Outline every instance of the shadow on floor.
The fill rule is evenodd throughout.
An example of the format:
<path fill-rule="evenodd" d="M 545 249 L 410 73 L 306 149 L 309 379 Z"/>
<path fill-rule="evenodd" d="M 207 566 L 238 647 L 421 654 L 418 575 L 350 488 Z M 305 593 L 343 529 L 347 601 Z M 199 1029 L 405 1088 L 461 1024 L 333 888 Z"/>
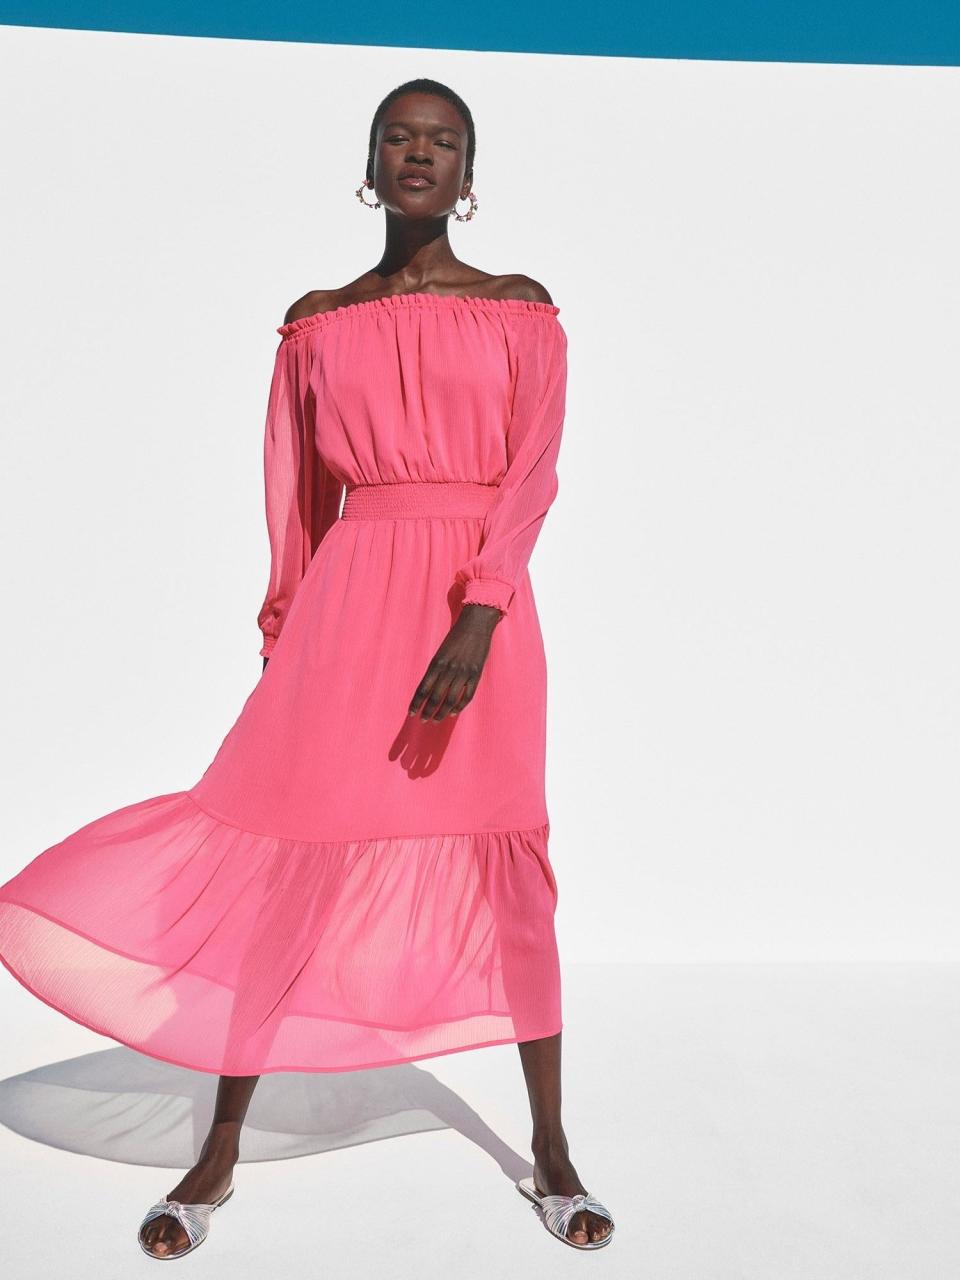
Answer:
<path fill-rule="evenodd" d="M 187 1169 L 195 1163 L 212 1120 L 218 1077 L 185 1069 L 118 1047 L 42 1066 L 0 1082 L 0 1123 L 21 1136 L 54 1148 L 134 1165 Z M 260 1078 L 241 1135 L 241 1163 L 293 1158 L 421 1132 L 452 1128 L 490 1155 L 513 1182 L 532 1173 L 532 1165 L 500 1139 L 471 1107 L 428 1071 L 411 1063 L 342 1073 L 270 1073 Z"/>

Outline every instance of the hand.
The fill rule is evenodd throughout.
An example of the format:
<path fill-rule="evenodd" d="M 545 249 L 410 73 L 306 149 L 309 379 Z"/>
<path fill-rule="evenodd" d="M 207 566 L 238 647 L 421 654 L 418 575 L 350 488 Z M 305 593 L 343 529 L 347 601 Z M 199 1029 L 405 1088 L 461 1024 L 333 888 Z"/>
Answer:
<path fill-rule="evenodd" d="M 488 654 L 493 632 L 502 615 L 496 607 L 469 603 L 463 606 L 458 617 L 434 656 L 410 703 L 408 713 L 414 716 L 420 707 L 422 721 L 442 720 L 448 715 L 456 716 L 472 700 Z"/>

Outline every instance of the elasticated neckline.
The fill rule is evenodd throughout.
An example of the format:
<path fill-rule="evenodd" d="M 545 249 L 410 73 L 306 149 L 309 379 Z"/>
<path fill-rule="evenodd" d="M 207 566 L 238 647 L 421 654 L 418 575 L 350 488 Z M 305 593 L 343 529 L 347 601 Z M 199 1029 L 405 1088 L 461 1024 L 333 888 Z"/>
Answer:
<path fill-rule="evenodd" d="M 504 309 L 521 314 L 558 315 L 560 308 L 555 304 L 523 299 L 496 299 L 476 296 L 419 292 L 393 294 L 347 304 L 299 318 L 278 327 L 276 331 L 284 338 L 298 336 L 304 332 L 336 322 L 352 314 L 376 315 L 409 307 L 429 307 L 441 309 L 463 307 L 494 311 Z"/>

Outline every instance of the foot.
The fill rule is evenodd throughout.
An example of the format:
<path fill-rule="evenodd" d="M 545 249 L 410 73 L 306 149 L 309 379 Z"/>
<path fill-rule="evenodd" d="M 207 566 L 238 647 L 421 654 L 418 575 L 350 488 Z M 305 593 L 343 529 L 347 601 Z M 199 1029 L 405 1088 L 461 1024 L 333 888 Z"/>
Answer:
<path fill-rule="evenodd" d="M 582 1184 L 569 1157 L 566 1138 L 561 1134 L 556 1138 L 533 1141 L 534 1167 L 533 1179 L 536 1190 L 542 1195 L 551 1194 L 569 1196 L 587 1193 L 588 1189 Z M 572 1216 L 566 1236 L 575 1244 L 588 1244 L 605 1238 L 612 1229 L 609 1219 L 588 1210 L 582 1210 Z"/>
<path fill-rule="evenodd" d="M 238 1158 L 238 1153 L 227 1151 L 204 1156 L 165 1197 L 184 1203 L 213 1203 L 225 1193 L 231 1184 L 234 1166 Z M 189 1245 L 189 1238 L 180 1222 L 171 1215 L 163 1215 L 154 1219 L 143 1228 L 140 1237 L 145 1247 L 156 1256 L 163 1257 L 178 1253 Z"/>

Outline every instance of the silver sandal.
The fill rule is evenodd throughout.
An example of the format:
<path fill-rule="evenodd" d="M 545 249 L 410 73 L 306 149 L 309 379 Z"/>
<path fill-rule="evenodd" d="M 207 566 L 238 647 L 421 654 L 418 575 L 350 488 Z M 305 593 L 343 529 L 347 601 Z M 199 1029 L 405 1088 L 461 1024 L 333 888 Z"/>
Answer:
<path fill-rule="evenodd" d="M 158 1260 L 170 1260 L 182 1257 L 196 1248 L 208 1237 L 211 1214 L 229 1199 L 236 1187 L 232 1182 L 226 1192 L 216 1201 L 210 1204 L 188 1204 L 162 1197 L 147 1212 L 140 1225 L 138 1239 L 141 1249 L 150 1256 Z M 176 1253 L 157 1254 L 143 1242 L 143 1228 L 152 1221 L 161 1216 L 171 1216 L 181 1224 L 188 1237 L 189 1244 Z"/>
<path fill-rule="evenodd" d="M 521 1193 L 541 1208 L 544 1225 L 554 1235 L 576 1249 L 596 1249 L 609 1244 L 615 1232 L 614 1220 L 609 1210 L 589 1192 L 570 1196 L 540 1194 L 531 1176 L 518 1180 L 515 1185 Z M 575 1214 L 587 1210 L 605 1218 L 610 1222 L 610 1231 L 601 1239 L 583 1244 L 571 1240 L 567 1234 L 571 1220 Z"/>

